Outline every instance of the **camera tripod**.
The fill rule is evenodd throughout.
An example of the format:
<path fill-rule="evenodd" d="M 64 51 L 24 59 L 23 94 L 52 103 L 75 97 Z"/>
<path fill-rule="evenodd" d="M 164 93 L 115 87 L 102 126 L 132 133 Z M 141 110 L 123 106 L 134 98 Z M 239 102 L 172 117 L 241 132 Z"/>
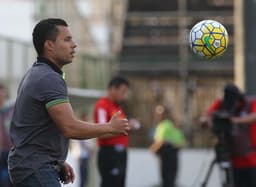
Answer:
<path fill-rule="evenodd" d="M 203 181 L 201 187 L 206 187 L 214 166 L 216 164 L 218 164 L 222 175 L 221 180 L 222 187 L 234 187 L 234 183 L 232 167 L 230 160 L 230 156 L 227 148 L 225 144 L 217 143 L 219 144 L 215 145 L 215 150 L 216 156 L 212 161 L 210 165 L 204 180 Z"/>

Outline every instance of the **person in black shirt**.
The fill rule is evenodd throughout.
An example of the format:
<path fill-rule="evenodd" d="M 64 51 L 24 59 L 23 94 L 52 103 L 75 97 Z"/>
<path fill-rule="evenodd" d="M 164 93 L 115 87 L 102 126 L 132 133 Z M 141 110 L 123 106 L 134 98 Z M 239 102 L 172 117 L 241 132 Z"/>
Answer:
<path fill-rule="evenodd" d="M 15 187 L 61 187 L 60 181 L 65 184 L 73 182 L 75 177 L 72 167 L 65 162 L 67 155 L 69 140 L 70 138 L 77 139 L 85 139 L 92 138 L 109 134 L 127 134 L 129 129 L 127 119 L 119 119 L 120 113 L 116 113 L 106 125 L 97 125 L 82 121 L 75 117 L 70 103 L 69 102 L 66 83 L 63 77 L 62 67 L 67 64 L 71 63 L 74 57 L 76 45 L 69 30 L 67 23 L 61 19 L 46 19 L 40 21 L 35 27 L 33 31 L 33 43 L 38 55 L 37 60 L 23 78 L 19 86 L 11 125 L 10 133 L 13 146 L 10 151 L 8 160 L 9 170 L 11 180 Z"/>

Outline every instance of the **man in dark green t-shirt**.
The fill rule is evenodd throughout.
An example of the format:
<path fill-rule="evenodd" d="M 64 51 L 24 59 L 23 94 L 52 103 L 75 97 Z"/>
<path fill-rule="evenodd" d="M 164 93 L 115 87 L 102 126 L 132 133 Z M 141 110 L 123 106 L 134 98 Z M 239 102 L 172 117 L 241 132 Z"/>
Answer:
<path fill-rule="evenodd" d="M 33 43 L 38 55 L 37 60 L 23 78 L 19 86 L 11 125 L 10 133 L 13 146 L 9 154 L 8 165 L 11 180 L 15 187 L 60 187 L 60 181 L 66 184 L 74 181 L 74 173 L 72 167 L 65 162 L 68 149 L 69 138 L 82 139 L 92 138 L 109 134 L 127 134 L 129 127 L 126 119 L 118 119 L 119 113 L 115 114 L 107 125 L 97 125 L 79 120 L 75 117 L 68 98 L 67 87 L 61 70 L 63 66 L 72 62 L 75 52 L 76 45 L 73 40 L 66 22 L 61 19 L 47 19 L 39 22 L 35 27 L 33 31 Z"/>

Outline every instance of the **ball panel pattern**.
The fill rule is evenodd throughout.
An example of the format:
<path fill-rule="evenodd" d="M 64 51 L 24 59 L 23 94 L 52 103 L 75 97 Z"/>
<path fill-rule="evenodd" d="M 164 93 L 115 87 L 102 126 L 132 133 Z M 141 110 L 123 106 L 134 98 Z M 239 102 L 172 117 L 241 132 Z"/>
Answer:
<path fill-rule="evenodd" d="M 228 44 L 228 34 L 224 26 L 220 23 L 216 21 L 210 20 L 203 20 L 195 25 L 191 30 L 190 32 L 189 39 L 190 46 L 193 52 L 199 56 L 209 59 L 216 57 L 221 56 L 227 48 Z"/>

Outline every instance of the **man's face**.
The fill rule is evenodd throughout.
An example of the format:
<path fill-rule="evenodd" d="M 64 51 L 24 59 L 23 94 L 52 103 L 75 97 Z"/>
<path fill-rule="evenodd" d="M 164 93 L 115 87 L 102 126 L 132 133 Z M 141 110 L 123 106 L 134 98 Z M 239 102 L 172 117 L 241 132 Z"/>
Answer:
<path fill-rule="evenodd" d="M 0 88 L 0 108 L 2 108 L 7 98 L 7 94 L 6 90 L 2 88 L 1 90 Z"/>
<path fill-rule="evenodd" d="M 55 60 L 62 65 L 64 65 L 72 62 L 74 56 L 76 45 L 72 39 L 72 37 L 68 27 L 64 26 L 57 26 L 57 27 L 59 31 L 57 35 L 56 40 L 57 41 L 53 42 L 53 51 Z"/>
<path fill-rule="evenodd" d="M 111 92 L 113 97 L 116 102 L 120 102 L 124 100 L 126 97 L 128 93 L 129 89 L 129 87 L 127 85 L 123 84 L 118 87 L 114 87 L 110 88 L 110 92 Z"/>
<path fill-rule="evenodd" d="M 163 107 L 159 105 L 159 106 L 156 107 L 154 111 L 154 119 L 158 122 L 164 119 L 164 111 L 165 113 L 164 109 L 165 111 L 164 107 Z"/>

